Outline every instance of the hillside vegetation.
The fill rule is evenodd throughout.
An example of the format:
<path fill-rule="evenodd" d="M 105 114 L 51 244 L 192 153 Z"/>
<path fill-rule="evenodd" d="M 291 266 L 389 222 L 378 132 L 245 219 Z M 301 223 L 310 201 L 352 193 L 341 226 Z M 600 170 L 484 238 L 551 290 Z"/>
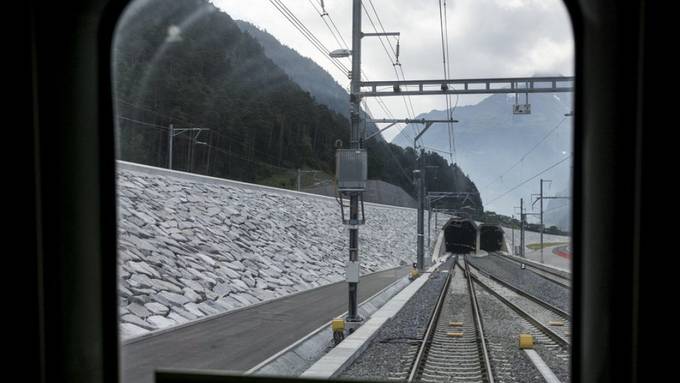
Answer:
<path fill-rule="evenodd" d="M 335 140 L 341 140 L 346 146 L 349 141 L 348 119 L 336 111 L 340 108 L 335 100 L 330 108 L 295 82 L 264 51 L 263 47 L 250 35 L 242 31 L 230 17 L 205 0 L 185 0 L 175 1 L 149 0 L 134 4 L 125 14 L 119 26 L 114 46 L 114 74 L 117 120 L 118 157 L 124 160 L 163 167 L 169 166 L 170 125 L 175 135 L 172 140 L 172 168 L 255 183 L 275 183 L 287 177 L 298 168 L 315 169 L 327 174 L 334 174 Z M 382 180 L 399 186 L 414 197 L 415 191 L 411 181 L 416 156 L 413 149 L 373 140 L 366 145 L 369 152 L 369 178 Z M 457 166 L 449 164 L 436 153 L 424 153 L 424 163 L 439 166 L 436 176 L 428 180 L 428 190 L 476 192 L 476 187 Z M 481 200 L 466 201 L 476 209 L 482 209 Z M 290 183 L 280 181 L 284 187 L 291 187 Z"/>

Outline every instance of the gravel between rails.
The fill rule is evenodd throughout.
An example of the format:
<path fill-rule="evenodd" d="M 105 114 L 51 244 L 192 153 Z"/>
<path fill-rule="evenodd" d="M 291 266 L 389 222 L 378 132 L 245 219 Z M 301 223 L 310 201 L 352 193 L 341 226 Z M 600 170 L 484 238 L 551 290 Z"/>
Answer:
<path fill-rule="evenodd" d="M 496 382 L 502 383 L 517 382 L 544 382 L 543 377 L 523 351 L 518 348 L 518 338 L 520 333 L 529 332 L 529 327 L 518 319 L 518 315 L 487 292 L 480 286 L 476 284 L 475 288 L 484 328 Z"/>
<path fill-rule="evenodd" d="M 531 272 L 521 269 L 520 265 L 499 259 L 497 255 L 489 255 L 482 257 L 468 257 L 468 261 L 474 266 L 502 280 L 563 310 L 570 312 L 570 289 L 564 287 L 543 278 Z"/>
<path fill-rule="evenodd" d="M 523 296 L 507 288 L 495 281 L 473 270 L 473 274 L 481 281 L 503 297 L 516 305 L 524 311 L 546 326 L 553 321 L 562 322 L 562 326 L 552 326 L 551 329 L 561 336 L 568 340 L 571 326 L 570 319 L 554 312 Z"/>
<path fill-rule="evenodd" d="M 491 355 L 498 381 L 515 381 L 519 382 L 544 381 L 541 375 L 531 362 L 528 357 L 518 346 L 518 338 L 520 333 L 528 333 L 534 336 L 534 349 L 562 383 L 570 382 L 569 357 L 569 352 L 553 342 L 537 328 L 527 321 L 486 291 L 483 287 L 476 285 L 476 289 L 488 341 L 491 345 Z M 499 371 L 498 366 L 508 366 Z M 507 360 L 498 362 L 498 358 L 504 358 Z"/>
<path fill-rule="evenodd" d="M 570 288 L 571 284 L 571 279 L 556 275 L 536 267 L 528 263 L 525 265 L 527 269 L 534 273 L 538 274 L 542 277 L 550 280 L 560 285 Z M 498 256 L 497 260 L 498 259 L 511 263 L 516 264 L 521 264 L 518 260 L 510 258 L 507 256 Z"/>
<path fill-rule="evenodd" d="M 465 382 L 470 383 L 477 382 L 481 383 L 486 381 L 486 373 L 478 339 L 478 332 L 476 326 L 466 278 L 462 269 L 456 266 L 438 321 L 435 334 L 429 347 L 425 354 L 425 361 L 419 370 L 415 380 L 425 382 Z M 447 334 L 451 332 L 463 332 L 462 337 L 452 337 Z M 462 322 L 462 327 L 451 327 L 450 322 Z"/>
<path fill-rule="evenodd" d="M 343 379 L 368 380 L 384 380 L 388 379 L 403 380 L 407 378 L 411 365 L 408 361 L 413 361 L 430 319 L 447 275 L 446 273 L 436 272 L 430 278 L 399 312 L 380 329 L 368 347 L 338 378 Z M 439 267 L 438 271 L 449 270 L 453 257 Z"/>

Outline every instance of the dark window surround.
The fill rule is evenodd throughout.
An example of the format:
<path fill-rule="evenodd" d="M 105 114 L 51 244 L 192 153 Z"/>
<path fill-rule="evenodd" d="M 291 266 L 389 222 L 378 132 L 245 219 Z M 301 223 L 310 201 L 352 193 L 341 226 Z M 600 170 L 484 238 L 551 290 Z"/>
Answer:
<path fill-rule="evenodd" d="M 20 256 L 9 257 L 13 267 L 11 273 L 22 275 L 26 288 L 20 297 L 28 297 L 22 319 L 11 332 L 22 340 L 12 355 L 30 366 L 24 370 L 26 381 L 63 382 L 117 382 L 119 378 L 117 315 L 115 177 L 113 122 L 110 70 L 110 49 L 115 23 L 127 1 L 116 0 L 36 1 L 10 5 L 18 9 L 8 17 L 27 38 L 5 40 L 17 46 L 17 61 L 15 98 L 28 118 L 22 121 L 21 128 L 30 120 L 32 129 L 12 129 L 9 142 L 20 151 L 10 164 L 19 171 L 11 205 L 23 220 L 14 224 L 10 233 L 25 244 Z M 652 196 L 651 170 L 665 163 L 655 155 L 650 116 L 663 111 L 653 97 L 659 91 L 662 72 L 659 64 L 673 53 L 654 47 L 654 40 L 675 44 L 660 32 L 659 17 L 666 2 L 618 2 L 611 0 L 567 0 L 575 35 L 576 69 L 573 208 L 574 274 L 572 381 L 618 382 L 648 380 L 657 370 L 654 364 L 642 359 L 642 353 L 658 354 L 659 330 L 650 322 L 657 313 L 649 302 L 660 283 L 650 270 L 652 263 L 639 257 L 639 253 L 652 254 L 656 241 L 651 232 L 663 223 L 652 216 L 653 202 L 641 198 Z M 638 331 L 648 328 L 647 336 Z"/>

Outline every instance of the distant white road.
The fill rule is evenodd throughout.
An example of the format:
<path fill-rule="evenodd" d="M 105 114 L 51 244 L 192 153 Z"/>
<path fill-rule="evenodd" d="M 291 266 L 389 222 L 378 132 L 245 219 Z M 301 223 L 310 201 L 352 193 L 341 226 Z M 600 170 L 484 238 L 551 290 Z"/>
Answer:
<path fill-rule="evenodd" d="M 561 243 L 558 245 L 551 246 L 543 248 L 543 263 L 567 270 L 571 270 L 571 238 L 567 236 L 563 236 L 550 234 L 544 234 L 544 243 Z M 540 243 L 540 232 L 525 231 L 525 245 L 536 244 Z M 533 260 L 541 262 L 541 250 L 533 250 L 526 246 L 525 253 L 526 257 Z M 508 228 L 504 227 L 504 229 L 508 244 L 512 245 L 512 230 Z M 519 230 L 514 230 L 515 245 L 519 247 L 519 242 L 520 234 Z"/>

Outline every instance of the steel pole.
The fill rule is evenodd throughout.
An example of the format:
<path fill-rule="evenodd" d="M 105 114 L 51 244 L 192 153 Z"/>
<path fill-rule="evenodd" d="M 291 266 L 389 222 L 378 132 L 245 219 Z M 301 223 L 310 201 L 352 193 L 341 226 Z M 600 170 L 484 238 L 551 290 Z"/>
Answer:
<path fill-rule="evenodd" d="M 352 21 L 352 63 L 350 104 L 351 120 L 351 147 L 359 149 L 361 145 L 360 128 L 360 105 L 361 99 L 359 95 L 361 78 L 361 8 L 361 0 L 353 0 Z M 350 262 L 359 262 L 358 235 L 359 205 L 359 192 L 352 192 L 350 196 L 349 256 Z M 358 314 L 358 282 L 348 282 L 349 297 L 348 304 L 348 314 L 346 318 L 347 322 L 356 322 L 361 320 Z"/>
<path fill-rule="evenodd" d="M 511 227 L 512 237 L 512 246 L 511 255 L 516 255 L 515 252 L 515 246 L 514 227 L 514 215 L 512 215 Z"/>
<path fill-rule="evenodd" d="M 428 198 L 427 202 L 428 218 L 428 223 L 427 228 L 428 226 L 428 239 L 427 244 L 428 254 L 432 255 L 431 254 L 431 210 L 430 201 Z"/>
<path fill-rule="evenodd" d="M 174 131 L 174 127 L 173 124 L 170 124 L 169 127 L 168 143 L 169 147 L 168 154 L 168 169 L 172 170 L 173 150 Z"/>
<path fill-rule="evenodd" d="M 297 191 L 301 191 L 301 171 L 298 167 L 297 172 Z"/>
<path fill-rule="evenodd" d="M 423 178 L 423 170 L 421 166 L 420 167 L 421 161 L 419 158 L 418 163 L 418 169 L 416 172 L 416 182 L 418 202 L 417 217 L 417 269 L 422 272 L 424 267 L 424 217 L 423 194 L 423 189 L 424 185 Z"/>
<path fill-rule="evenodd" d="M 520 247 L 521 247 L 520 251 L 520 255 L 521 257 L 525 257 L 525 216 L 523 208 L 523 199 L 520 199 Z"/>
<path fill-rule="evenodd" d="M 541 263 L 544 263 L 543 249 L 543 245 L 544 241 L 543 236 L 544 231 L 543 224 L 544 224 L 543 219 L 543 179 L 540 179 L 540 226 L 541 224 L 540 231 L 540 257 Z"/>

